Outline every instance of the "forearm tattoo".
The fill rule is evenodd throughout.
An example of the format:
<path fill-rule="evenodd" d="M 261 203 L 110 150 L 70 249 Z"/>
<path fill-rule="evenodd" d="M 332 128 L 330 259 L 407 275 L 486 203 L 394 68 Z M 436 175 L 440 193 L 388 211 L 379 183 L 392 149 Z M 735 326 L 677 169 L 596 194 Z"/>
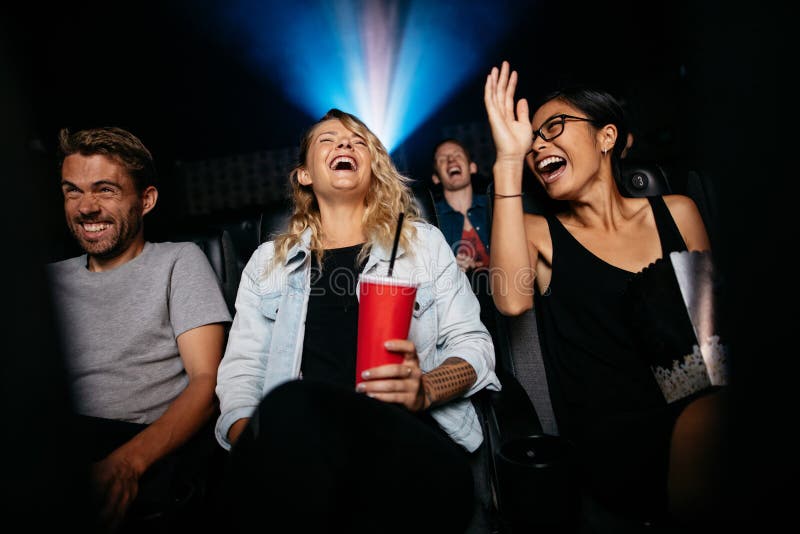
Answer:
<path fill-rule="evenodd" d="M 473 367 L 462 358 L 452 357 L 446 360 L 438 367 L 422 375 L 422 383 L 428 406 L 432 406 L 443 403 L 460 395 L 471 387 L 477 379 L 477 375 Z"/>

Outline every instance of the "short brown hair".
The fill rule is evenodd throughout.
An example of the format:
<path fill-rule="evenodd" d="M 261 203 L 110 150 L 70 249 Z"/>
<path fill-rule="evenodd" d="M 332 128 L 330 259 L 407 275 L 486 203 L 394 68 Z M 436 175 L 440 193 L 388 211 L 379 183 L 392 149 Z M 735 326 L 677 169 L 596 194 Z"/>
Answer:
<path fill-rule="evenodd" d="M 136 188 L 141 194 L 147 186 L 156 185 L 156 173 L 152 155 L 139 138 L 124 129 L 116 127 L 101 127 L 81 130 L 71 134 L 67 128 L 59 130 L 59 155 L 58 164 L 60 168 L 65 158 L 76 153 L 86 156 L 99 154 L 109 157 L 122 166 L 133 180 Z"/>

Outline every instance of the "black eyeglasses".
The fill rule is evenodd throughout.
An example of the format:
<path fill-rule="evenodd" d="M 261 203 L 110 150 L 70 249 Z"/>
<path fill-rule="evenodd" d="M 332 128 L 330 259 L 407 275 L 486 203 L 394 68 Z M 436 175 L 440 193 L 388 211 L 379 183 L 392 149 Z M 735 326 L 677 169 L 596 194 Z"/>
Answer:
<path fill-rule="evenodd" d="M 565 124 L 567 120 L 582 121 L 588 122 L 596 124 L 595 120 L 589 118 L 572 116 L 567 114 L 560 114 L 551 118 L 547 121 L 537 130 L 533 131 L 532 140 L 532 145 L 536 140 L 537 136 L 541 137 L 544 141 L 550 141 L 558 137 L 563 133 Z"/>

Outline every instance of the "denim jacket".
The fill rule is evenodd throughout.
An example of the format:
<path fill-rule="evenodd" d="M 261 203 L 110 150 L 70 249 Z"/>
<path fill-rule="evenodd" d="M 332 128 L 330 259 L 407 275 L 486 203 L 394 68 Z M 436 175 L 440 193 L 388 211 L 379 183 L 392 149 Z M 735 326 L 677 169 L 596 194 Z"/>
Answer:
<path fill-rule="evenodd" d="M 222 448 L 231 449 L 227 434 L 231 425 L 240 418 L 251 417 L 265 395 L 278 385 L 300 377 L 306 314 L 310 288 L 310 230 L 306 230 L 300 243 L 290 249 L 284 262 L 267 270 L 274 254 L 273 242 L 264 243 L 253 253 L 244 270 L 235 303 L 236 310 L 225 353 L 219 368 L 216 392 L 220 400 L 221 413 L 216 424 L 216 437 Z M 470 452 L 478 448 L 483 438 L 479 420 L 472 404 L 467 397 L 484 388 L 499 390 L 501 385 L 494 371 L 495 355 L 491 337 L 479 317 L 479 304 L 465 275 L 458 269 L 453 254 L 438 228 L 426 223 L 415 223 L 417 238 L 413 255 L 399 246 L 392 276 L 408 278 L 419 284 L 408 338 L 414 342 L 423 372 L 432 370 L 450 357 L 459 357 L 471 364 L 478 378 L 463 397 L 431 409 L 430 413 L 451 438 Z M 364 267 L 363 274 L 387 275 L 391 252 L 375 244 Z"/>
<path fill-rule="evenodd" d="M 464 215 L 460 212 L 453 209 L 443 197 L 435 205 L 441 230 L 445 238 L 455 253 L 462 238 L 464 222 Z M 486 250 L 490 253 L 488 214 L 488 199 L 486 195 L 473 193 L 472 204 L 467 213 L 470 223 L 475 229 Z"/>

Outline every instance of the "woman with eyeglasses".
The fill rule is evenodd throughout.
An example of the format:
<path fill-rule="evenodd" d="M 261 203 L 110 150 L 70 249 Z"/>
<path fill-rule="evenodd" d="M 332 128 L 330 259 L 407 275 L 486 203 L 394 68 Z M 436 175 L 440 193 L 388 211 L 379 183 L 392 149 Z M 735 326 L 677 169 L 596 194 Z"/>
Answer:
<path fill-rule="evenodd" d="M 493 169 L 494 187 L 491 264 L 494 302 L 503 315 L 518 315 L 535 306 L 549 386 L 560 433 L 576 445 L 592 511 L 640 526 L 664 522 L 668 515 L 667 480 L 672 426 L 682 406 L 666 402 L 645 359 L 638 353 L 629 334 L 622 297 L 630 276 L 673 251 L 705 251 L 711 246 L 700 212 L 690 198 L 680 195 L 646 198 L 624 198 L 614 181 L 628 134 L 622 107 L 610 94 L 586 88 L 563 90 L 547 96 L 530 118 L 526 99 L 514 100 L 518 74 L 505 62 L 491 70 L 485 85 L 485 104 L 497 153 Z M 537 215 L 522 212 L 523 165 L 527 165 L 550 198 L 561 201 L 562 212 Z"/>

